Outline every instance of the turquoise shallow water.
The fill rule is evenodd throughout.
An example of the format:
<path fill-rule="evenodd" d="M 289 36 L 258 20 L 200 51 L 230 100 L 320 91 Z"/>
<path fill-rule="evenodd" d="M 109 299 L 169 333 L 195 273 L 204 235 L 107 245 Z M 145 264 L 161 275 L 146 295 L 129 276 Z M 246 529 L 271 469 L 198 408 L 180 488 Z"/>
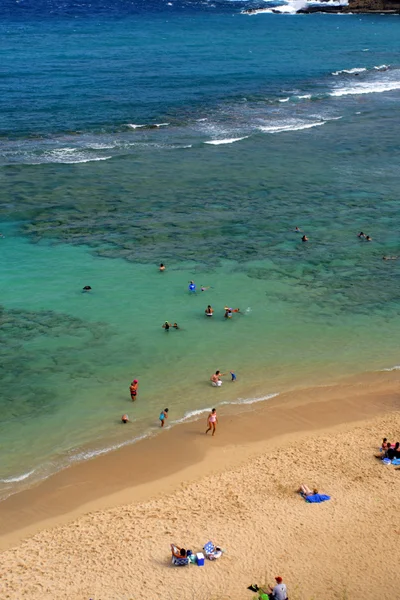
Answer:
<path fill-rule="evenodd" d="M 22 13 L 10 10 L 0 25 L 4 63 L 0 121 L 1 283 L 0 495 L 4 496 L 59 468 L 139 437 L 158 433 L 158 412 L 168 405 L 171 425 L 214 405 L 249 402 L 296 387 L 334 381 L 340 376 L 398 365 L 399 261 L 382 261 L 382 255 L 398 255 L 400 206 L 398 194 L 400 66 L 397 19 L 380 17 L 260 15 L 250 18 L 240 14 L 242 4 L 194 5 L 155 5 L 122 13 L 110 2 L 96 12 L 51 2 L 52 13 L 27 3 Z M 237 371 L 238 382 L 213 389 L 207 379 L 216 369 Z M 239 306 L 244 313 L 228 322 L 222 318 L 224 305 Z M 133 407 L 127 390 L 132 377 L 139 378 L 139 397 Z M 212 289 L 190 296 L 186 288 L 190 278 Z M 165 319 L 178 322 L 183 330 L 166 332 L 160 326 Z M 298 224 L 311 239 L 306 245 L 293 230 Z M 117 424 L 124 411 L 134 420 L 128 427 Z M 374 237 L 370 244 L 355 236 L 360 229 Z M 216 315 L 208 320 L 203 311 L 210 302 Z M 168 270 L 160 275 L 156 266 L 164 260 Z M 83 295 L 81 288 L 89 283 L 93 291 Z"/>

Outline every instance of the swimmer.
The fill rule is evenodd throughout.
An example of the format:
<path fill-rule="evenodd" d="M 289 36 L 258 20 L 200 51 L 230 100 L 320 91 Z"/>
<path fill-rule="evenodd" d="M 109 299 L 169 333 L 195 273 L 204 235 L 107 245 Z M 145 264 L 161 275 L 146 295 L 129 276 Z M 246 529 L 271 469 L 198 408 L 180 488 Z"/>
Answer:
<path fill-rule="evenodd" d="M 370 241 L 372 241 L 372 239 L 368 234 L 365 238 L 365 240 L 369 242 Z"/>
<path fill-rule="evenodd" d="M 237 377 L 234 371 L 230 371 L 231 377 L 231 381 L 234 382 L 237 380 Z"/>
<path fill-rule="evenodd" d="M 189 292 L 194 293 L 196 292 L 196 285 L 193 280 L 189 282 L 189 284 L 188 288 Z"/>
<path fill-rule="evenodd" d="M 212 305 L 208 305 L 206 309 L 205 308 L 205 312 L 206 316 L 212 317 L 213 316 L 213 312 L 214 312 L 211 306 Z"/>
<path fill-rule="evenodd" d="M 163 328 L 167 331 L 169 331 L 170 327 L 172 327 L 172 324 L 167 321 L 164 321 L 166 322 L 162 325 L 162 329 Z"/>
<path fill-rule="evenodd" d="M 180 328 L 176 322 L 172 325 L 173 328 L 177 330 L 180 329 Z"/>
<path fill-rule="evenodd" d="M 216 428 L 218 421 L 217 413 L 215 408 L 214 407 L 209 415 L 208 414 L 207 421 L 208 429 L 205 431 L 206 435 L 212 428 L 212 436 L 216 435 L 215 434 Z"/>
<path fill-rule="evenodd" d="M 362 231 L 356 236 L 361 239 L 361 238 L 365 238 L 365 235 Z"/>
<path fill-rule="evenodd" d="M 129 422 L 129 418 L 127 414 L 123 414 L 125 415 L 122 415 L 121 420 L 122 423 L 126 423 Z"/>
<path fill-rule="evenodd" d="M 303 235 L 302 238 L 302 242 L 306 242 L 309 241 L 309 240 L 306 235 Z"/>
<path fill-rule="evenodd" d="M 164 423 L 165 421 L 168 417 L 168 413 L 169 409 L 167 408 L 165 408 L 160 414 L 159 418 L 160 422 L 160 426 L 163 427 L 164 427 Z"/>
<path fill-rule="evenodd" d="M 89 285 L 83 287 L 83 291 L 90 291 L 92 289 L 91 286 L 87 286 Z"/>
<path fill-rule="evenodd" d="M 236 308 L 234 309 L 230 307 L 226 307 L 225 305 L 224 310 L 225 308 L 225 313 L 224 317 L 227 318 L 232 318 L 232 314 L 235 313 L 240 313 L 240 308 Z"/>
<path fill-rule="evenodd" d="M 211 286 L 204 286 L 202 285 L 200 289 L 201 289 L 202 293 L 203 292 L 211 288 Z"/>
<path fill-rule="evenodd" d="M 164 272 L 166 268 L 164 264 L 162 262 L 159 267 L 159 271 L 162 272 Z"/>
<path fill-rule="evenodd" d="M 222 382 L 220 378 L 226 374 L 222 374 L 218 369 L 210 378 L 210 380 L 213 386 L 216 387 L 220 387 L 222 384 Z"/>
<path fill-rule="evenodd" d="M 138 390 L 138 380 L 136 379 L 134 379 L 131 384 L 130 387 L 130 392 L 132 401 L 135 401 L 136 399 L 137 394 Z"/>
<path fill-rule="evenodd" d="M 301 232 L 302 230 L 298 228 L 300 227 L 296 226 L 294 231 L 297 232 Z"/>

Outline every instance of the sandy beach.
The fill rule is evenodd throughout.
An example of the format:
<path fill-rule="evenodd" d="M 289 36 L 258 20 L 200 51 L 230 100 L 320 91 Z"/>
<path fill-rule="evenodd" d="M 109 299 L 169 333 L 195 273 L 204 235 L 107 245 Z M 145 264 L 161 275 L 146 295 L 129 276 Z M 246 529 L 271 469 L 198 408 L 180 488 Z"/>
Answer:
<path fill-rule="evenodd" d="M 245 588 L 252 583 L 273 583 L 275 575 L 281 575 L 287 584 L 290 600 L 332 599 L 377 600 L 384 584 L 386 597 L 397 598 L 400 587 L 400 576 L 396 571 L 400 558 L 400 494 L 400 471 L 373 458 L 384 435 L 393 442 L 400 437 L 398 378 L 397 372 L 365 376 L 362 381 L 354 379 L 337 386 L 308 390 L 250 407 L 240 414 L 221 413 L 217 437 L 205 439 L 202 422 L 197 421 L 163 432 L 162 436 L 61 472 L 35 488 L 9 498 L 0 507 L 1 559 L 0 598 L 53 599 L 60 596 L 71 599 L 116 600 L 145 599 L 252 600 L 253 594 Z M 210 539 L 227 551 L 221 559 L 204 566 L 171 567 L 170 542 L 197 551 Z M 303 482 L 331 496 L 330 501 L 320 505 L 308 505 L 294 490 Z"/>

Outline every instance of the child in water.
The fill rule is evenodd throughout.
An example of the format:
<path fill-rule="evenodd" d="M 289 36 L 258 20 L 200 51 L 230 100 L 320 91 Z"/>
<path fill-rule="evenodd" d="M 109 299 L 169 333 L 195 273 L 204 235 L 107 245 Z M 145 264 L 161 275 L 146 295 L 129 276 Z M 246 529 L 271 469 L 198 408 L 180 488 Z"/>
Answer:
<path fill-rule="evenodd" d="M 231 377 L 231 381 L 234 382 L 237 380 L 236 374 L 232 371 L 230 371 Z"/>
<path fill-rule="evenodd" d="M 167 408 L 165 408 L 160 414 L 159 418 L 160 422 L 160 426 L 163 427 L 164 427 L 164 423 L 165 421 L 168 417 L 168 413 L 169 409 Z"/>

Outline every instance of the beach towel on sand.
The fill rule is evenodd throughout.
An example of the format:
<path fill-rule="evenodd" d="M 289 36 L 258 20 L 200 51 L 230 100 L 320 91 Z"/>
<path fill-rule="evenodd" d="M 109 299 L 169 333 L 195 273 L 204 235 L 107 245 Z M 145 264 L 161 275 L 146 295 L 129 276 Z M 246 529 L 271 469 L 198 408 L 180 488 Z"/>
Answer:
<path fill-rule="evenodd" d="M 396 465 L 400 465 L 400 458 L 394 458 L 393 460 L 392 458 L 391 464 Z"/>
<path fill-rule="evenodd" d="M 330 496 L 322 494 L 313 494 L 305 497 L 306 502 L 313 503 L 319 503 L 330 500 Z"/>

